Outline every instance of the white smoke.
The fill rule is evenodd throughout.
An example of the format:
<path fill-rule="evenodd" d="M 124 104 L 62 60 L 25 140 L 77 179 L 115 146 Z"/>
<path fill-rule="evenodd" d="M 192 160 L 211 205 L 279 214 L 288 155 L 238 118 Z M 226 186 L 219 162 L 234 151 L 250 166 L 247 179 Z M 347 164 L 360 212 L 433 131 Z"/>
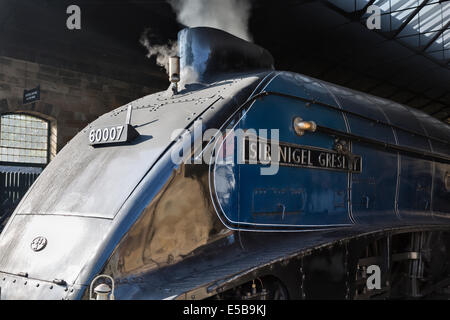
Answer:
<path fill-rule="evenodd" d="M 167 0 L 170 4 L 176 13 L 178 22 L 188 27 L 211 27 L 223 30 L 248 41 L 252 41 L 248 29 L 248 21 L 250 16 L 251 0 Z M 170 41 L 166 44 L 154 44 L 155 35 L 151 29 L 146 29 L 140 37 L 140 43 L 148 49 L 147 58 L 155 56 L 157 65 L 164 67 L 168 74 L 169 56 L 178 55 L 178 45 L 176 41 Z M 195 83 L 198 79 L 198 75 L 192 67 L 185 67 L 181 70 L 179 88 L 184 89 L 186 84 Z"/>
<path fill-rule="evenodd" d="M 159 44 L 152 44 L 152 29 L 148 29 L 143 32 L 140 39 L 140 43 L 147 48 L 148 52 L 146 56 L 149 58 L 155 56 L 157 65 L 165 68 L 166 73 L 170 72 L 169 71 L 169 58 L 172 56 L 178 55 L 178 48 L 177 41 L 169 41 L 168 44 L 163 45 Z M 186 84 L 191 83 L 197 82 L 198 78 L 198 75 L 192 67 L 188 66 L 181 69 L 180 76 L 179 89 L 184 89 Z M 167 93 L 170 93 L 170 87 Z"/>
<path fill-rule="evenodd" d="M 157 65 L 165 68 L 166 72 L 168 72 L 169 57 L 172 56 L 178 55 L 178 46 L 176 41 L 169 41 L 168 44 L 163 45 L 157 44 L 152 44 L 150 38 L 151 29 L 147 29 L 141 36 L 140 43 L 147 48 L 148 52 L 147 57 L 150 58 L 155 55 Z"/>
<path fill-rule="evenodd" d="M 177 18 L 180 23 L 189 27 L 201 27 L 199 26 L 211 27 L 223 30 L 251 42 L 251 37 L 248 30 L 248 23 L 250 15 L 250 11 L 251 7 L 250 0 L 167 0 L 176 12 Z"/>

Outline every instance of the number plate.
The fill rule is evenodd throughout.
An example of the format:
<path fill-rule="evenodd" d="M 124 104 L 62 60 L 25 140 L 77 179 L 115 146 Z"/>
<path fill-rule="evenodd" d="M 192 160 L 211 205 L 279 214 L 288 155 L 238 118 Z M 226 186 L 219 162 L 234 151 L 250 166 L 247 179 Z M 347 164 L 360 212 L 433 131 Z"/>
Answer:
<path fill-rule="evenodd" d="M 115 144 L 126 143 L 131 141 L 139 135 L 137 131 L 130 125 L 117 125 L 113 126 L 93 128 L 88 131 L 88 138 L 89 144 L 93 146 L 102 145 Z"/>

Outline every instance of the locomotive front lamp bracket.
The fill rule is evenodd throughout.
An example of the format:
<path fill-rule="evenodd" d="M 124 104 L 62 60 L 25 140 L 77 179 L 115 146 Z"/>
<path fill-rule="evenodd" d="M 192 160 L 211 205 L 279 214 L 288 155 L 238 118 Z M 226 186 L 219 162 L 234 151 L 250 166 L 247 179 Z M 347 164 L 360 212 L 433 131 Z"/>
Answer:
<path fill-rule="evenodd" d="M 96 277 L 95 277 L 91 283 L 90 286 L 90 292 L 89 299 L 92 300 L 115 300 L 114 293 L 115 287 L 114 280 L 111 276 L 105 275 L 100 275 Z M 112 288 L 108 285 L 104 283 L 101 284 L 97 286 L 93 289 L 95 283 L 102 278 L 109 279 L 111 283 L 112 287 Z M 94 298 L 93 292 L 97 296 Z"/>
<path fill-rule="evenodd" d="M 295 119 L 294 117 L 293 124 L 294 130 L 298 136 L 303 136 L 305 132 L 305 131 L 314 132 L 316 131 L 317 127 L 316 123 L 313 121 L 305 121 L 300 117 L 296 117 Z"/>

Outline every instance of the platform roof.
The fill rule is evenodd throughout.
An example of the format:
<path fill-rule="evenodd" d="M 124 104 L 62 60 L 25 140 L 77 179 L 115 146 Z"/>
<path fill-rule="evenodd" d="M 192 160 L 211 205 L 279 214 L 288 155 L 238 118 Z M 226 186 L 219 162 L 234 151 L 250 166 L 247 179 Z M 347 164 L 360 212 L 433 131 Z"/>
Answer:
<path fill-rule="evenodd" d="M 421 110 L 443 121 L 450 123 L 450 84 L 449 29 L 450 1 L 432 0 L 248 0 L 252 2 L 249 29 L 254 42 L 268 49 L 274 56 L 276 69 L 294 71 L 395 101 Z M 139 43 L 139 37 L 146 28 L 151 28 L 162 43 L 168 39 L 176 39 L 176 34 L 182 27 L 167 0 L 0 0 L 0 55 L 7 55 L 34 60 L 43 63 L 52 63 L 54 55 L 62 58 L 65 67 L 81 68 L 126 80 L 130 78 L 141 83 L 160 82 L 162 87 L 166 86 L 167 78 L 163 69 L 156 67 L 154 61 L 145 58 L 146 51 Z M 70 32 L 65 28 L 66 6 L 76 4 L 82 8 L 83 26 L 79 32 Z M 377 5 L 382 12 L 381 30 L 369 30 L 366 25 L 367 15 L 366 10 L 371 5 Z M 105 61 L 109 62 L 108 66 L 116 64 L 118 68 L 102 67 Z"/>
<path fill-rule="evenodd" d="M 347 16 L 359 19 L 361 23 L 365 24 L 372 11 L 367 12 L 368 8 L 373 5 L 381 9 L 381 30 L 378 32 L 387 38 L 400 42 L 415 52 L 430 58 L 440 65 L 449 68 L 450 58 L 450 1 L 434 0 L 329 0 L 330 3 L 334 5 L 339 9 Z"/>

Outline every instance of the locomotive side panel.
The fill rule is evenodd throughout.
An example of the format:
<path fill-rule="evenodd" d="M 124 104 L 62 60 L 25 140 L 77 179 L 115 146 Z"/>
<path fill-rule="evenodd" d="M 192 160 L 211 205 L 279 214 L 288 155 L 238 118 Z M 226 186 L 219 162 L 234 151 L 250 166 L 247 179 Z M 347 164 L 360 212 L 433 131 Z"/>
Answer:
<path fill-rule="evenodd" d="M 358 174 L 351 174 L 351 205 L 352 215 L 357 223 L 368 223 L 373 224 L 387 223 L 398 219 L 395 206 L 396 200 L 396 188 L 398 173 L 398 153 L 375 148 L 369 144 L 356 141 L 351 141 L 351 153 L 362 155 L 364 164 L 362 172 Z M 372 139 L 383 143 L 396 144 L 396 137 L 392 128 L 387 124 L 387 118 L 378 105 L 371 100 L 366 95 L 331 84 L 324 84 L 334 96 L 342 109 L 350 113 L 345 113 L 350 132 L 355 135 Z"/>
<path fill-rule="evenodd" d="M 433 157 L 433 151 L 424 126 L 412 112 L 402 105 L 299 75 L 281 72 L 262 90 L 269 95 L 255 101 L 243 114 L 236 128 L 246 131 L 264 129 L 279 128 L 280 151 L 285 149 L 283 143 L 290 143 L 296 146 L 305 145 L 331 151 L 341 142 L 348 144 L 350 156 L 362 158 L 362 170 L 344 173 L 331 170 L 322 176 L 322 170 L 311 167 L 299 169 L 292 166 L 281 166 L 276 175 L 262 175 L 260 170 L 263 165 L 245 164 L 237 167 L 216 166 L 214 182 L 222 187 L 216 193 L 219 202 L 218 206 L 224 216 L 241 229 L 253 225 L 280 227 L 339 225 L 343 223 L 372 223 L 386 224 L 396 221 L 411 222 L 415 221 L 432 222 L 432 204 L 434 160 L 423 158 L 422 151 Z M 316 122 L 320 130 L 297 136 L 290 122 L 297 116 L 305 120 L 312 120 Z M 340 220 L 332 212 L 343 208 L 349 215 L 347 220 Z M 313 201 L 314 187 L 320 191 L 322 209 Z M 324 215 L 307 209 L 315 207 Z M 226 183 L 233 186 L 233 190 L 227 188 Z M 449 145 L 442 142 L 444 148 Z"/>
<path fill-rule="evenodd" d="M 450 219 L 450 164 L 438 161 L 433 163 L 433 180 L 431 190 L 431 211 L 435 220 Z M 450 127 L 438 120 L 418 111 L 411 109 L 411 111 L 419 121 L 426 133 L 430 138 L 429 140 L 431 149 L 434 153 L 446 155 L 450 154 Z"/>
<path fill-rule="evenodd" d="M 320 101 L 335 103 L 331 95 L 317 83 L 307 82 L 301 76 L 285 73 L 281 73 L 264 88 L 264 92 L 275 92 L 282 95 L 270 95 L 257 100 L 247 109 L 243 110 L 235 128 L 247 132 L 254 131 L 256 139 L 263 140 L 270 144 L 272 137 L 271 129 L 277 129 L 280 151 L 280 164 L 275 174 L 264 174 L 261 169 L 269 169 L 269 165 L 263 165 L 262 147 L 255 144 L 247 145 L 249 155 L 254 153 L 258 164 L 246 163 L 236 165 L 224 164 L 215 164 L 214 173 L 215 194 L 218 200 L 218 208 L 233 227 L 256 230 L 265 228 L 280 229 L 339 226 L 352 224 L 348 210 L 348 172 L 337 167 L 320 168 L 312 165 L 313 159 L 307 148 L 317 148 L 324 151 L 321 157 L 325 162 L 327 151 L 332 152 L 335 141 L 331 136 L 320 132 L 306 133 L 301 136 L 297 135 L 293 126 L 293 120 L 298 117 L 307 120 L 314 120 L 319 125 L 330 127 L 336 130 L 347 131 L 343 116 L 339 111 L 328 109 L 318 104 L 313 104 L 290 98 L 292 96 L 308 99 L 313 97 Z M 236 195 L 238 203 L 226 200 Z M 234 147 L 235 155 L 240 153 L 235 142 Z"/>
<path fill-rule="evenodd" d="M 435 165 L 434 178 L 432 189 L 432 203 L 433 217 L 436 219 L 450 219 L 450 165 L 442 163 L 437 162 Z"/>
<path fill-rule="evenodd" d="M 356 154 L 360 154 L 364 156 L 364 168 L 361 174 L 353 174 L 351 179 L 352 185 L 351 193 L 352 201 L 352 212 L 353 216 L 358 223 L 368 223 L 373 224 L 388 223 L 398 219 L 395 208 L 397 175 L 397 160 L 398 156 L 396 153 L 380 151 L 358 143 L 352 143 L 352 151 Z"/>
<path fill-rule="evenodd" d="M 326 226 L 352 223 L 348 216 L 347 195 L 347 172 L 312 168 L 307 168 L 307 155 L 301 160 L 301 154 L 290 149 L 283 148 L 283 143 L 290 143 L 294 145 L 309 146 L 332 150 L 334 141 L 331 137 L 321 133 L 308 133 L 300 137 L 295 134 L 292 124 L 293 119 L 300 116 L 305 119 L 318 119 L 319 123 L 326 122 L 327 114 L 319 107 L 313 106 L 308 109 L 304 103 L 284 98 L 271 96 L 255 103 L 239 124 L 243 130 L 251 128 L 260 129 L 279 128 L 280 147 L 284 149 L 282 156 L 291 157 L 291 162 L 304 162 L 305 167 L 287 166 L 280 166 L 276 175 L 264 175 L 260 173 L 261 166 L 249 164 L 240 165 L 240 221 L 244 223 L 260 223 L 289 225 Z M 328 119 L 336 119 L 333 125 L 345 128 L 344 122 L 337 112 L 328 112 Z M 322 121 L 317 118 L 321 114 Z"/>
<path fill-rule="evenodd" d="M 401 155 L 401 168 L 399 180 L 398 203 L 398 207 L 400 218 L 406 220 L 417 220 L 431 221 L 431 199 L 432 177 L 432 162 L 403 155 Z"/>

